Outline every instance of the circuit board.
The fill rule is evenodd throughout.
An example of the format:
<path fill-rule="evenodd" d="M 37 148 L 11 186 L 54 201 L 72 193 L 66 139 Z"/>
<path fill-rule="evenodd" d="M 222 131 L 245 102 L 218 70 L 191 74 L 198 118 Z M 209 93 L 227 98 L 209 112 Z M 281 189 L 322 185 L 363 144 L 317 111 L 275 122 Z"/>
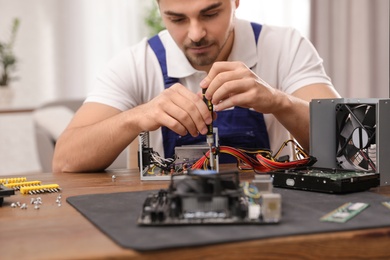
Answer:
<path fill-rule="evenodd" d="M 322 221 L 333 222 L 344 223 L 351 219 L 357 215 L 369 206 L 369 204 L 367 203 L 358 202 L 354 203 L 348 202 L 339 207 L 331 212 L 327 214 L 320 219 Z"/>
<path fill-rule="evenodd" d="M 216 173 L 208 171 L 201 171 L 196 173 L 192 172 L 186 175 L 177 176 L 172 176 L 171 182 L 168 189 L 164 189 L 149 195 L 145 200 L 138 221 L 138 225 L 184 225 L 217 224 L 274 224 L 279 222 L 281 217 L 281 199 L 280 194 L 270 193 L 262 194 L 253 183 L 244 182 L 240 184 L 237 172 Z"/>

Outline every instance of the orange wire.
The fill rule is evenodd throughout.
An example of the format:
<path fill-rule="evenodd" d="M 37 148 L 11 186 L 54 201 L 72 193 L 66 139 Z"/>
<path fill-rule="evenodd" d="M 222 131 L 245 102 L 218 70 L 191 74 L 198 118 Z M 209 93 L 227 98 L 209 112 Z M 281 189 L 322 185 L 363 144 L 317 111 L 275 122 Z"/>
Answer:
<path fill-rule="evenodd" d="M 240 149 L 235 148 L 227 146 L 219 146 L 219 154 L 228 154 L 234 156 L 237 160 L 237 167 L 241 170 L 253 170 L 256 172 L 266 172 L 278 169 L 285 169 L 308 165 L 313 161 L 313 157 L 308 157 L 301 159 L 293 161 L 287 162 L 280 162 L 276 161 L 269 150 L 261 150 L 251 151 Z M 209 157 L 210 151 L 206 151 L 208 152 L 192 165 L 191 169 L 208 169 L 209 163 Z"/>

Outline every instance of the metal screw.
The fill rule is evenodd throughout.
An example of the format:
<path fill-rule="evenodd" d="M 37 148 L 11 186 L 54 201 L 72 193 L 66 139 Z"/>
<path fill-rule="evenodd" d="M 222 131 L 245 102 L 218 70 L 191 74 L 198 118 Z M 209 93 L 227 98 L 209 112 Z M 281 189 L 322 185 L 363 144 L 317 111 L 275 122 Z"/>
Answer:
<path fill-rule="evenodd" d="M 59 208 L 61 205 L 61 200 L 62 196 L 60 195 L 58 195 L 56 201 L 56 202 Z"/>

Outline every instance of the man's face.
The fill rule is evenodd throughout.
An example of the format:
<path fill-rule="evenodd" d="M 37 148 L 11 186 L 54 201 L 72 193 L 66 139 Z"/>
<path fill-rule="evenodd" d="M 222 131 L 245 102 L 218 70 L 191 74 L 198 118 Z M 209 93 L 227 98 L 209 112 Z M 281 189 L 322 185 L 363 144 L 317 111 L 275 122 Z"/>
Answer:
<path fill-rule="evenodd" d="M 176 43 L 182 50 L 191 64 L 197 69 L 202 70 L 208 70 L 214 62 L 227 59 L 233 43 L 234 13 L 239 4 L 239 0 L 159 0 L 159 5 L 162 18 L 167 29 L 170 33 Z"/>

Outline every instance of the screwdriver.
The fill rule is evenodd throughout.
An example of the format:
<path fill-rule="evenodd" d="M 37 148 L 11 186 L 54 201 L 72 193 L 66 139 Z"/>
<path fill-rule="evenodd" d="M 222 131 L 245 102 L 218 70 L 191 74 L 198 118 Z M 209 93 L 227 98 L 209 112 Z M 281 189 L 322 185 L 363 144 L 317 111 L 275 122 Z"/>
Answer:
<path fill-rule="evenodd" d="M 212 149 L 214 142 L 213 124 L 212 122 L 208 125 L 207 126 L 208 130 L 206 136 L 206 142 L 208 143 L 209 149 L 210 164 L 210 168 L 213 170 L 215 170 L 214 161 L 214 155 Z M 213 118 L 213 105 L 211 101 L 212 100 L 207 100 L 205 96 L 206 88 L 203 88 L 202 90 L 203 100 L 206 104 L 211 115 Z"/>

